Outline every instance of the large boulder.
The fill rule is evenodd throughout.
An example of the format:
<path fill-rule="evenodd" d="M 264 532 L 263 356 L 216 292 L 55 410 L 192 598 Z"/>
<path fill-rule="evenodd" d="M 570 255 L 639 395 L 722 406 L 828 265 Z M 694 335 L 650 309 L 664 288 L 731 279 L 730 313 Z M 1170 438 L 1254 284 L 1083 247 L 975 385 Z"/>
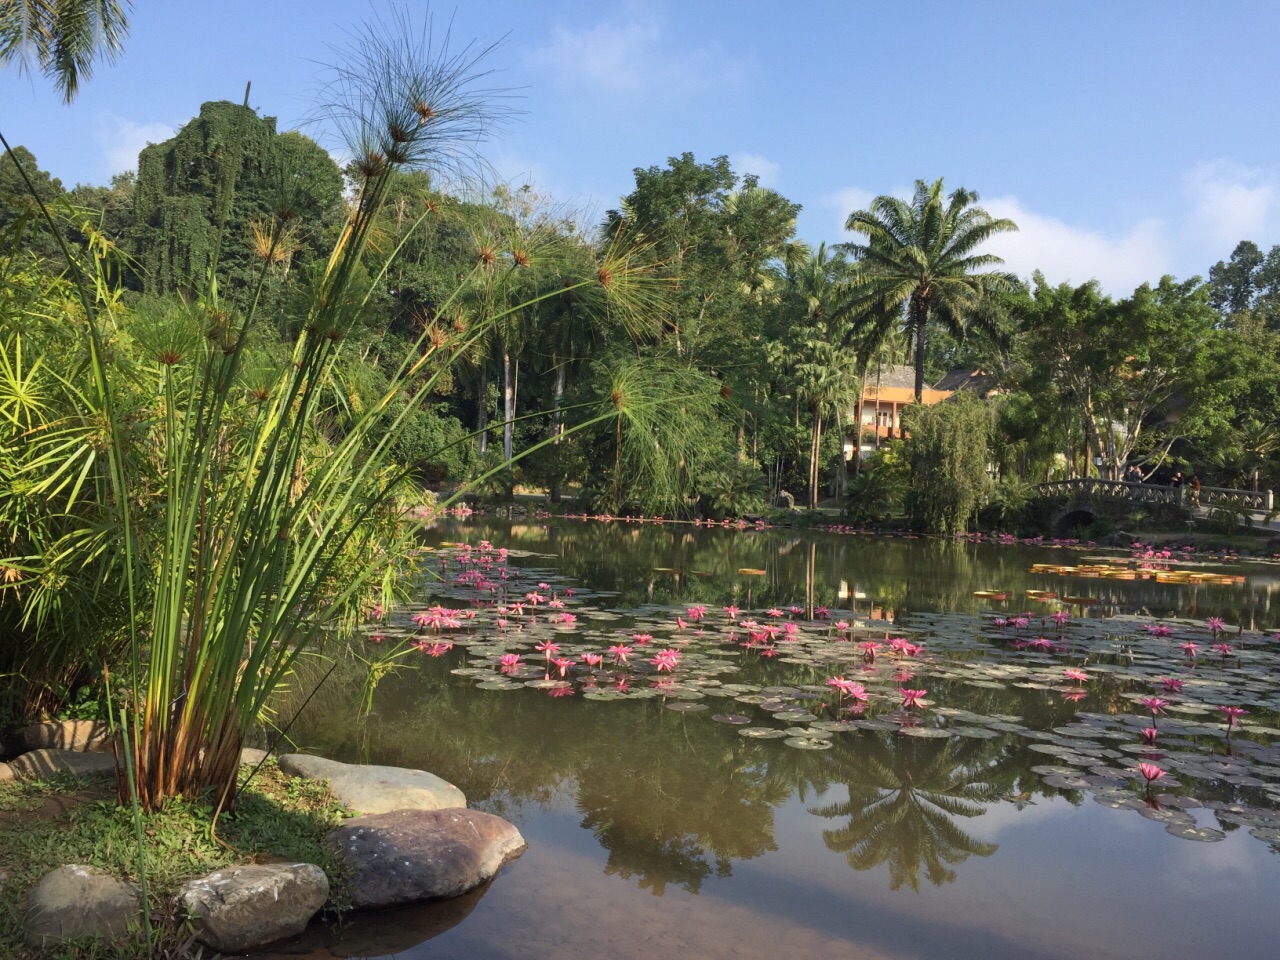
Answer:
<path fill-rule="evenodd" d="M 331 830 L 328 839 L 336 855 L 346 866 L 351 906 L 358 909 L 391 906 L 438 898 L 455 897 L 491 879 L 505 863 L 519 856 L 528 847 L 516 827 L 500 817 L 466 808 L 429 811 L 402 810 L 358 818 Z"/>
<path fill-rule="evenodd" d="M 215 951 L 226 953 L 243 952 L 299 935 L 329 897 L 329 883 L 319 866 L 300 863 L 234 867 L 218 871 L 187 883 L 179 890 L 178 899 L 194 923 L 194 931 L 198 940 Z"/>
<path fill-rule="evenodd" d="M 67 865 L 56 869 L 45 875 L 30 894 L 24 922 L 24 936 L 28 945 L 38 947 L 79 937 L 97 937 L 108 941 L 119 940 L 141 925 L 140 896 L 137 888 L 87 866 Z"/>
<path fill-rule="evenodd" d="M 361 813 L 380 814 L 398 810 L 434 810 L 466 806 L 466 798 L 460 789 L 439 777 L 425 771 L 386 766 L 348 764 L 313 756 L 298 754 L 286 754 L 278 757 L 279 768 L 287 775 L 329 781 L 331 791 L 340 802 Z"/>
<path fill-rule="evenodd" d="M 17 748 L 22 752 L 48 748 L 81 752 L 96 751 L 110 752 L 112 748 L 108 726 L 103 722 L 67 720 L 38 723 L 23 728 L 16 733 Z"/>
<path fill-rule="evenodd" d="M 13 772 L 21 779 L 41 779 L 60 773 L 75 776 L 85 776 L 115 772 L 115 760 L 111 754 L 99 753 L 87 753 L 56 749 L 40 749 L 23 754 L 8 763 Z"/>

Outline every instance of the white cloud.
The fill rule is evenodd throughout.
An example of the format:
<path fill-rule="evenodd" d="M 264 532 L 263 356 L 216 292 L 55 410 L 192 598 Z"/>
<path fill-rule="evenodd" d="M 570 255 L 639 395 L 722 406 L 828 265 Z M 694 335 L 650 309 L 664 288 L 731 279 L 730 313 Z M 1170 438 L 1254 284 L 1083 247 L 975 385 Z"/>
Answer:
<path fill-rule="evenodd" d="M 981 251 L 1003 257 L 1007 269 L 1025 279 L 1038 269 L 1050 283 L 1081 284 L 1095 278 L 1104 291 L 1116 297 L 1128 296 L 1140 283 L 1156 283 L 1166 273 L 1181 278 L 1207 275 L 1210 265 L 1229 256 L 1239 240 L 1252 239 L 1265 250 L 1280 242 L 1280 170 L 1248 167 L 1227 159 L 1200 163 L 1181 178 L 1181 190 L 1171 191 L 1158 213 L 1138 217 L 1111 229 L 1086 225 L 1035 210 L 1015 195 L 1006 195 L 983 199 L 982 206 L 995 217 L 1008 217 L 1019 226 L 1018 232 L 997 235 Z M 843 226 L 849 212 L 868 207 L 875 194 L 859 187 L 850 187 L 822 196 L 822 205 L 836 215 L 832 230 L 847 239 Z M 907 199 L 910 191 L 900 186 L 888 192 Z"/>
<path fill-rule="evenodd" d="M 664 92 L 677 88 L 687 91 L 738 86 L 745 77 L 744 67 L 717 43 L 711 42 L 692 48 L 683 46 L 664 30 L 664 21 L 652 12 L 637 8 L 616 19 L 579 29 L 554 26 L 548 43 L 529 54 L 528 61 L 532 66 L 550 71 L 562 84 L 577 87 L 585 86 L 605 94 L 630 94 Z"/>
<path fill-rule="evenodd" d="M 102 151 L 109 176 L 129 170 L 136 170 L 139 152 L 148 144 L 161 142 L 173 136 L 174 127 L 160 122 L 140 123 L 111 114 L 98 117 L 97 141 Z"/>
<path fill-rule="evenodd" d="M 1208 260 L 1200 270 L 1204 271 L 1209 263 L 1222 259 L 1242 240 L 1250 238 L 1261 245 L 1280 241 L 1280 172 L 1246 167 L 1228 160 L 1217 160 L 1200 164 L 1182 179 L 1190 211 L 1185 230 L 1187 242 L 1203 244 L 1222 252 Z"/>
<path fill-rule="evenodd" d="M 984 200 L 981 204 L 993 217 L 1006 217 L 1018 224 L 1018 232 L 998 235 L 979 251 L 1004 258 L 1006 269 L 1026 279 L 1038 268 L 1052 284 L 1067 282 L 1080 284 L 1096 278 L 1105 290 L 1116 295 L 1126 295 L 1142 282 L 1154 281 L 1170 270 L 1171 251 L 1163 225 L 1156 219 L 1142 220 L 1115 236 L 1031 211 L 1014 195 Z M 855 239 L 843 226 L 851 211 L 867 209 L 877 194 L 858 187 L 849 187 L 825 195 L 821 202 L 836 215 L 835 228 L 844 239 Z M 888 193 L 909 200 L 914 190 L 900 185 Z"/>
<path fill-rule="evenodd" d="M 1009 218 L 1018 225 L 1018 232 L 996 235 L 981 251 L 1003 257 L 1006 269 L 1028 279 L 1034 270 L 1040 270 L 1051 285 L 1066 282 L 1078 285 L 1096 278 L 1104 290 L 1118 296 L 1126 295 L 1143 282 L 1154 282 L 1172 269 L 1173 252 L 1165 225 L 1157 219 L 1142 219 L 1115 235 L 1073 224 L 1030 210 L 1014 196 L 1003 196 L 984 201 L 982 205 L 992 216 Z"/>
<path fill-rule="evenodd" d="M 760 186 L 768 188 L 777 188 L 781 168 L 779 164 L 759 154 L 749 153 L 734 153 L 729 156 L 731 165 L 735 173 L 739 175 L 753 174 L 758 178 Z"/>
<path fill-rule="evenodd" d="M 852 234 L 844 230 L 844 224 L 852 212 L 867 209 L 875 196 L 872 192 L 855 187 L 849 187 L 824 195 L 821 199 L 822 205 L 832 211 L 835 218 L 834 229 L 844 240 L 854 239 Z"/>

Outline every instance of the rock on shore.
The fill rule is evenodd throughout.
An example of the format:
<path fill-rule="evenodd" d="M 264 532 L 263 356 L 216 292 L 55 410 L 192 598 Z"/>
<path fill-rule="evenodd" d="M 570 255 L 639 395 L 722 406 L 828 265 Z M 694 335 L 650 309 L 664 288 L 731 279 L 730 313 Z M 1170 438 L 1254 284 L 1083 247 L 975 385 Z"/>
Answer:
<path fill-rule="evenodd" d="M 346 865 L 349 878 L 351 906 L 360 909 L 406 904 L 434 898 L 455 897 L 491 879 L 505 863 L 518 857 L 528 846 L 514 825 L 497 816 L 469 809 L 445 809 L 429 811 L 403 810 L 357 818 L 331 831 L 328 839 L 336 854 Z"/>
<path fill-rule="evenodd" d="M 299 935 L 329 897 L 329 883 L 322 870 L 313 864 L 293 863 L 247 866 L 224 869 L 187 883 L 179 891 L 178 900 L 194 923 L 196 938 L 211 949 L 225 953 L 243 952 Z"/>
<path fill-rule="evenodd" d="M 45 875 L 30 894 L 24 922 L 24 937 L 29 946 L 37 947 L 69 939 L 96 936 L 108 941 L 119 939 L 140 925 L 140 896 L 137 888 L 87 866 L 66 864 Z"/>
<path fill-rule="evenodd" d="M 425 771 L 387 766 L 348 764 L 319 757 L 300 754 L 286 754 L 278 757 L 279 768 L 287 775 L 329 781 L 331 791 L 339 801 L 363 814 L 381 814 L 399 810 L 434 810 L 466 807 L 466 798 L 460 789 L 439 777 Z"/>

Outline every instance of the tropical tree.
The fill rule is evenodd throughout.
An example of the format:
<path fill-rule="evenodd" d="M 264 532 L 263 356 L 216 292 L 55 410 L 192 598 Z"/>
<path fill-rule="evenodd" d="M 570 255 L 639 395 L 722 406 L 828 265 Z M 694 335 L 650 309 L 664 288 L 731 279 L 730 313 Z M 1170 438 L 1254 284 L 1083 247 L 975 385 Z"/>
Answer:
<path fill-rule="evenodd" d="M 911 202 L 890 196 L 877 196 L 869 210 L 853 211 L 846 221 L 845 229 L 866 236 L 866 242 L 841 245 L 861 267 L 854 278 L 849 310 L 865 324 L 883 324 L 886 315 L 905 308 L 914 341 L 916 399 L 922 401 L 930 323 L 938 322 L 959 338 L 969 323 L 994 331 L 995 321 L 988 296 L 1015 288 L 1019 282 L 1013 274 L 984 269 L 1004 263 L 1000 257 L 974 252 L 994 235 L 1018 229 L 1011 220 L 994 218 L 977 205 L 978 193 L 959 188 L 944 199 L 942 178 L 930 184 L 918 179 Z"/>
<path fill-rule="evenodd" d="M 32 59 L 69 104 L 77 95 L 81 78 L 90 79 L 95 61 L 102 59 L 112 63 L 123 50 L 123 39 L 129 29 L 125 12 L 131 4 L 127 0 L 123 4 L 115 0 L 5 0 L 0 6 L 0 65 L 18 58 L 24 66 Z"/>

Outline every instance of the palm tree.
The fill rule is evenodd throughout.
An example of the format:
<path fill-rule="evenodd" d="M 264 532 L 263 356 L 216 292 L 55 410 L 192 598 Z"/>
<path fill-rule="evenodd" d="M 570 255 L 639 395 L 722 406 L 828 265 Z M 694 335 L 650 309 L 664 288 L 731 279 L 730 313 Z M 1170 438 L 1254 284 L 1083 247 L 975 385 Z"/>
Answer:
<path fill-rule="evenodd" d="M 805 341 L 805 359 L 796 366 L 798 396 L 808 407 L 811 417 L 808 505 L 811 509 L 817 507 L 821 462 L 821 443 L 825 424 L 834 414 L 839 424 L 843 412 L 852 402 L 855 386 L 855 369 L 856 357 L 852 351 L 820 337 L 813 337 Z"/>
<path fill-rule="evenodd" d="M 795 319 L 787 333 L 792 343 L 785 353 L 794 376 L 798 399 L 807 405 L 811 414 L 810 462 L 808 506 L 816 507 L 820 461 L 819 454 L 824 423 L 833 414 L 839 427 L 854 394 L 854 380 L 857 376 L 858 358 L 849 346 L 852 334 L 844 304 L 850 276 L 850 265 L 841 253 L 830 253 L 825 243 L 812 252 L 800 246 L 791 250 L 787 259 L 788 288 L 793 304 L 788 317 Z"/>
<path fill-rule="evenodd" d="M 112 0 L 6 0 L 0 3 L 0 65 L 16 58 L 24 64 L 32 58 L 69 104 L 78 93 L 80 78 L 90 79 L 95 60 L 102 58 L 112 63 L 123 50 L 123 40 L 128 28 L 125 12 L 131 3 Z"/>
<path fill-rule="evenodd" d="M 985 309 L 987 295 L 1016 288 L 1018 278 L 1007 272 L 977 272 L 1004 262 L 997 256 L 973 252 L 994 234 L 1018 229 L 1009 219 L 994 219 L 977 204 L 978 194 L 959 188 L 944 200 L 942 178 L 930 184 L 917 179 L 913 199 L 909 203 L 891 196 L 878 196 L 869 209 L 852 212 L 845 223 L 847 230 L 867 236 L 867 242 L 841 245 L 862 267 L 854 278 L 849 310 L 864 323 L 879 323 L 883 316 L 906 308 L 915 346 L 915 395 L 918 402 L 922 401 L 928 325 L 935 320 L 960 337 L 968 321 L 993 330 L 994 322 Z"/>

